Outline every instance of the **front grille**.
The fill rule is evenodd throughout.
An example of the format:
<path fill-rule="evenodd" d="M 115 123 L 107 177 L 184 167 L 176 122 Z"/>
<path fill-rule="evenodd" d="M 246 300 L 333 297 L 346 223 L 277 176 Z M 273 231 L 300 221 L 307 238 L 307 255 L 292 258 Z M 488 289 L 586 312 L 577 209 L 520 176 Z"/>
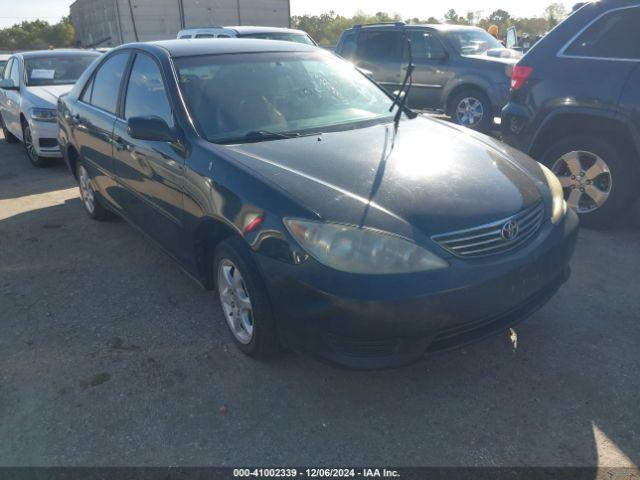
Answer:
<path fill-rule="evenodd" d="M 42 148 L 54 148 L 58 146 L 58 142 L 57 139 L 53 138 L 40 138 L 39 141 L 39 146 Z"/>
<path fill-rule="evenodd" d="M 469 258 L 496 255 L 507 252 L 522 246 L 534 237 L 541 226 L 544 214 L 544 207 L 543 203 L 538 204 L 511 217 L 493 223 L 470 229 L 434 236 L 433 240 L 446 250 L 458 257 Z M 504 227 L 511 222 L 515 222 L 518 231 L 516 236 L 510 240 L 504 234 Z"/>

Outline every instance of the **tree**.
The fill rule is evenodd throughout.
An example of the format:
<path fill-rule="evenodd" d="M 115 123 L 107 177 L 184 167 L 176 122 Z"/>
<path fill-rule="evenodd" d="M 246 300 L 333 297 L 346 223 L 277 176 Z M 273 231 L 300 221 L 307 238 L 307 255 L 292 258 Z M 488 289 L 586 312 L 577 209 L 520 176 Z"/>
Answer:
<path fill-rule="evenodd" d="M 16 51 L 17 50 L 35 50 L 42 49 L 72 47 L 75 42 L 75 32 L 73 26 L 69 17 L 65 17 L 59 22 L 53 25 L 42 20 L 26 21 L 8 28 L 0 30 L 0 50 Z"/>
<path fill-rule="evenodd" d="M 563 4 L 559 3 L 553 3 L 545 8 L 544 14 L 548 24 L 548 29 L 552 29 L 565 18 L 567 14 L 566 9 Z"/>

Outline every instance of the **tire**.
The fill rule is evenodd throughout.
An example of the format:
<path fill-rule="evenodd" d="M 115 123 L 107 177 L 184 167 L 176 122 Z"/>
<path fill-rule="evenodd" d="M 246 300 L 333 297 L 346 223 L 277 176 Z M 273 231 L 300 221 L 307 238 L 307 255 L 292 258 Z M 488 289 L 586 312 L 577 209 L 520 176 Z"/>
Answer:
<path fill-rule="evenodd" d="M 9 143 L 15 144 L 20 142 L 20 140 L 7 129 L 1 115 L 0 116 L 0 126 L 1 128 L 6 142 Z"/>
<path fill-rule="evenodd" d="M 471 129 L 485 133 L 490 131 L 493 124 L 493 107 L 487 95 L 477 88 L 465 88 L 449 99 L 447 115 L 451 118 L 453 122 Z M 473 112 L 481 116 L 477 119 L 474 117 L 470 118 L 468 114 Z M 465 105 L 468 107 L 466 116 L 461 112 Z M 465 121 L 466 117 L 470 121 Z"/>
<path fill-rule="evenodd" d="M 576 135 L 561 139 L 550 146 L 542 155 L 540 160 L 558 176 L 563 185 L 567 202 L 579 215 L 582 225 L 589 228 L 602 229 L 609 227 L 624 210 L 632 205 L 637 195 L 636 185 L 640 177 L 637 165 L 637 158 L 629 151 L 613 142 L 596 136 Z"/>
<path fill-rule="evenodd" d="M 266 289 L 257 267 L 247 247 L 242 239 L 236 238 L 231 238 L 220 243 L 215 251 L 213 263 L 213 273 L 220 301 L 222 312 L 233 339 L 238 348 L 246 355 L 256 359 L 262 360 L 270 358 L 280 351 L 280 347 L 275 322 Z M 250 318 L 245 311 L 241 311 L 241 305 L 245 306 L 248 298 L 250 309 Z M 239 280 L 234 288 L 234 280 Z M 247 328 L 250 322 L 251 333 Z M 239 272 L 240 278 L 236 277 Z"/>
<path fill-rule="evenodd" d="M 34 145 L 30 127 L 25 121 L 22 126 L 23 132 L 23 143 L 28 158 L 32 165 L 36 167 L 41 168 L 49 166 L 51 163 L 48 159 L 41 157 L 38 155 Z"/>
<path fill-rule="evenodd" d="M 78 161 L 76 169 L 76 176 L 78 180 L 81 200 L 85 211 L 91 219 L 98 221 L 103 221 L 109 217 L 109 211 L 104 208 L 100 203 L 96 195 L 90 178 L 82 162 Z"/>

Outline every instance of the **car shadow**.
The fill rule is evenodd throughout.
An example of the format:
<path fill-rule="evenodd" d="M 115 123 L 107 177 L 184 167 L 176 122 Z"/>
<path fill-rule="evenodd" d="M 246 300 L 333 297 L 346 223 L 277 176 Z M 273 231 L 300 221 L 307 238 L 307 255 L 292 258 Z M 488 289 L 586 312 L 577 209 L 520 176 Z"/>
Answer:
<path fill-rule="evenodd" d="M 517 349 L 504 335 L 397 370 L 364 372 L 341 369 L 289 351 L 268 362 L 257 362 L 242 355 L 233 344 L 214 293 L 201 289 L 164 255 L 124 222 L 93 222 L 86 217 L 77 198 L 59 205 L 23 212 L 0 221 L 0 363 L 2 367 L 0 406 L 0 439 L 0 464 L 9 465 L 337 465 L 470 466 L 612 466 L 640 463 L 639 372 L 637 272 L 639 267 L 637 239 L 623 237 L 619 249 L 602 248 L 589 258 L 591 247 L 602 242 L 590 232 L 582 232 L 571 280 L 546 307 L 517 328 Z"/>

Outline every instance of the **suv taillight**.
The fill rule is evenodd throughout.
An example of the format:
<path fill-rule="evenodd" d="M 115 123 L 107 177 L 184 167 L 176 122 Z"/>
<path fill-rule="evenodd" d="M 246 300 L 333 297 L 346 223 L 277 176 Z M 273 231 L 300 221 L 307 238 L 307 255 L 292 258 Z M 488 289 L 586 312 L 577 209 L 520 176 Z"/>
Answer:
<path fill-rule="evenodd" d="M 533 68 L 525 66 L 516 65 L 513 69 L 511 79 L 511 88 L 514 90 L 519 90 L 523 86 L 525 82 L 533 72 Z"/>

